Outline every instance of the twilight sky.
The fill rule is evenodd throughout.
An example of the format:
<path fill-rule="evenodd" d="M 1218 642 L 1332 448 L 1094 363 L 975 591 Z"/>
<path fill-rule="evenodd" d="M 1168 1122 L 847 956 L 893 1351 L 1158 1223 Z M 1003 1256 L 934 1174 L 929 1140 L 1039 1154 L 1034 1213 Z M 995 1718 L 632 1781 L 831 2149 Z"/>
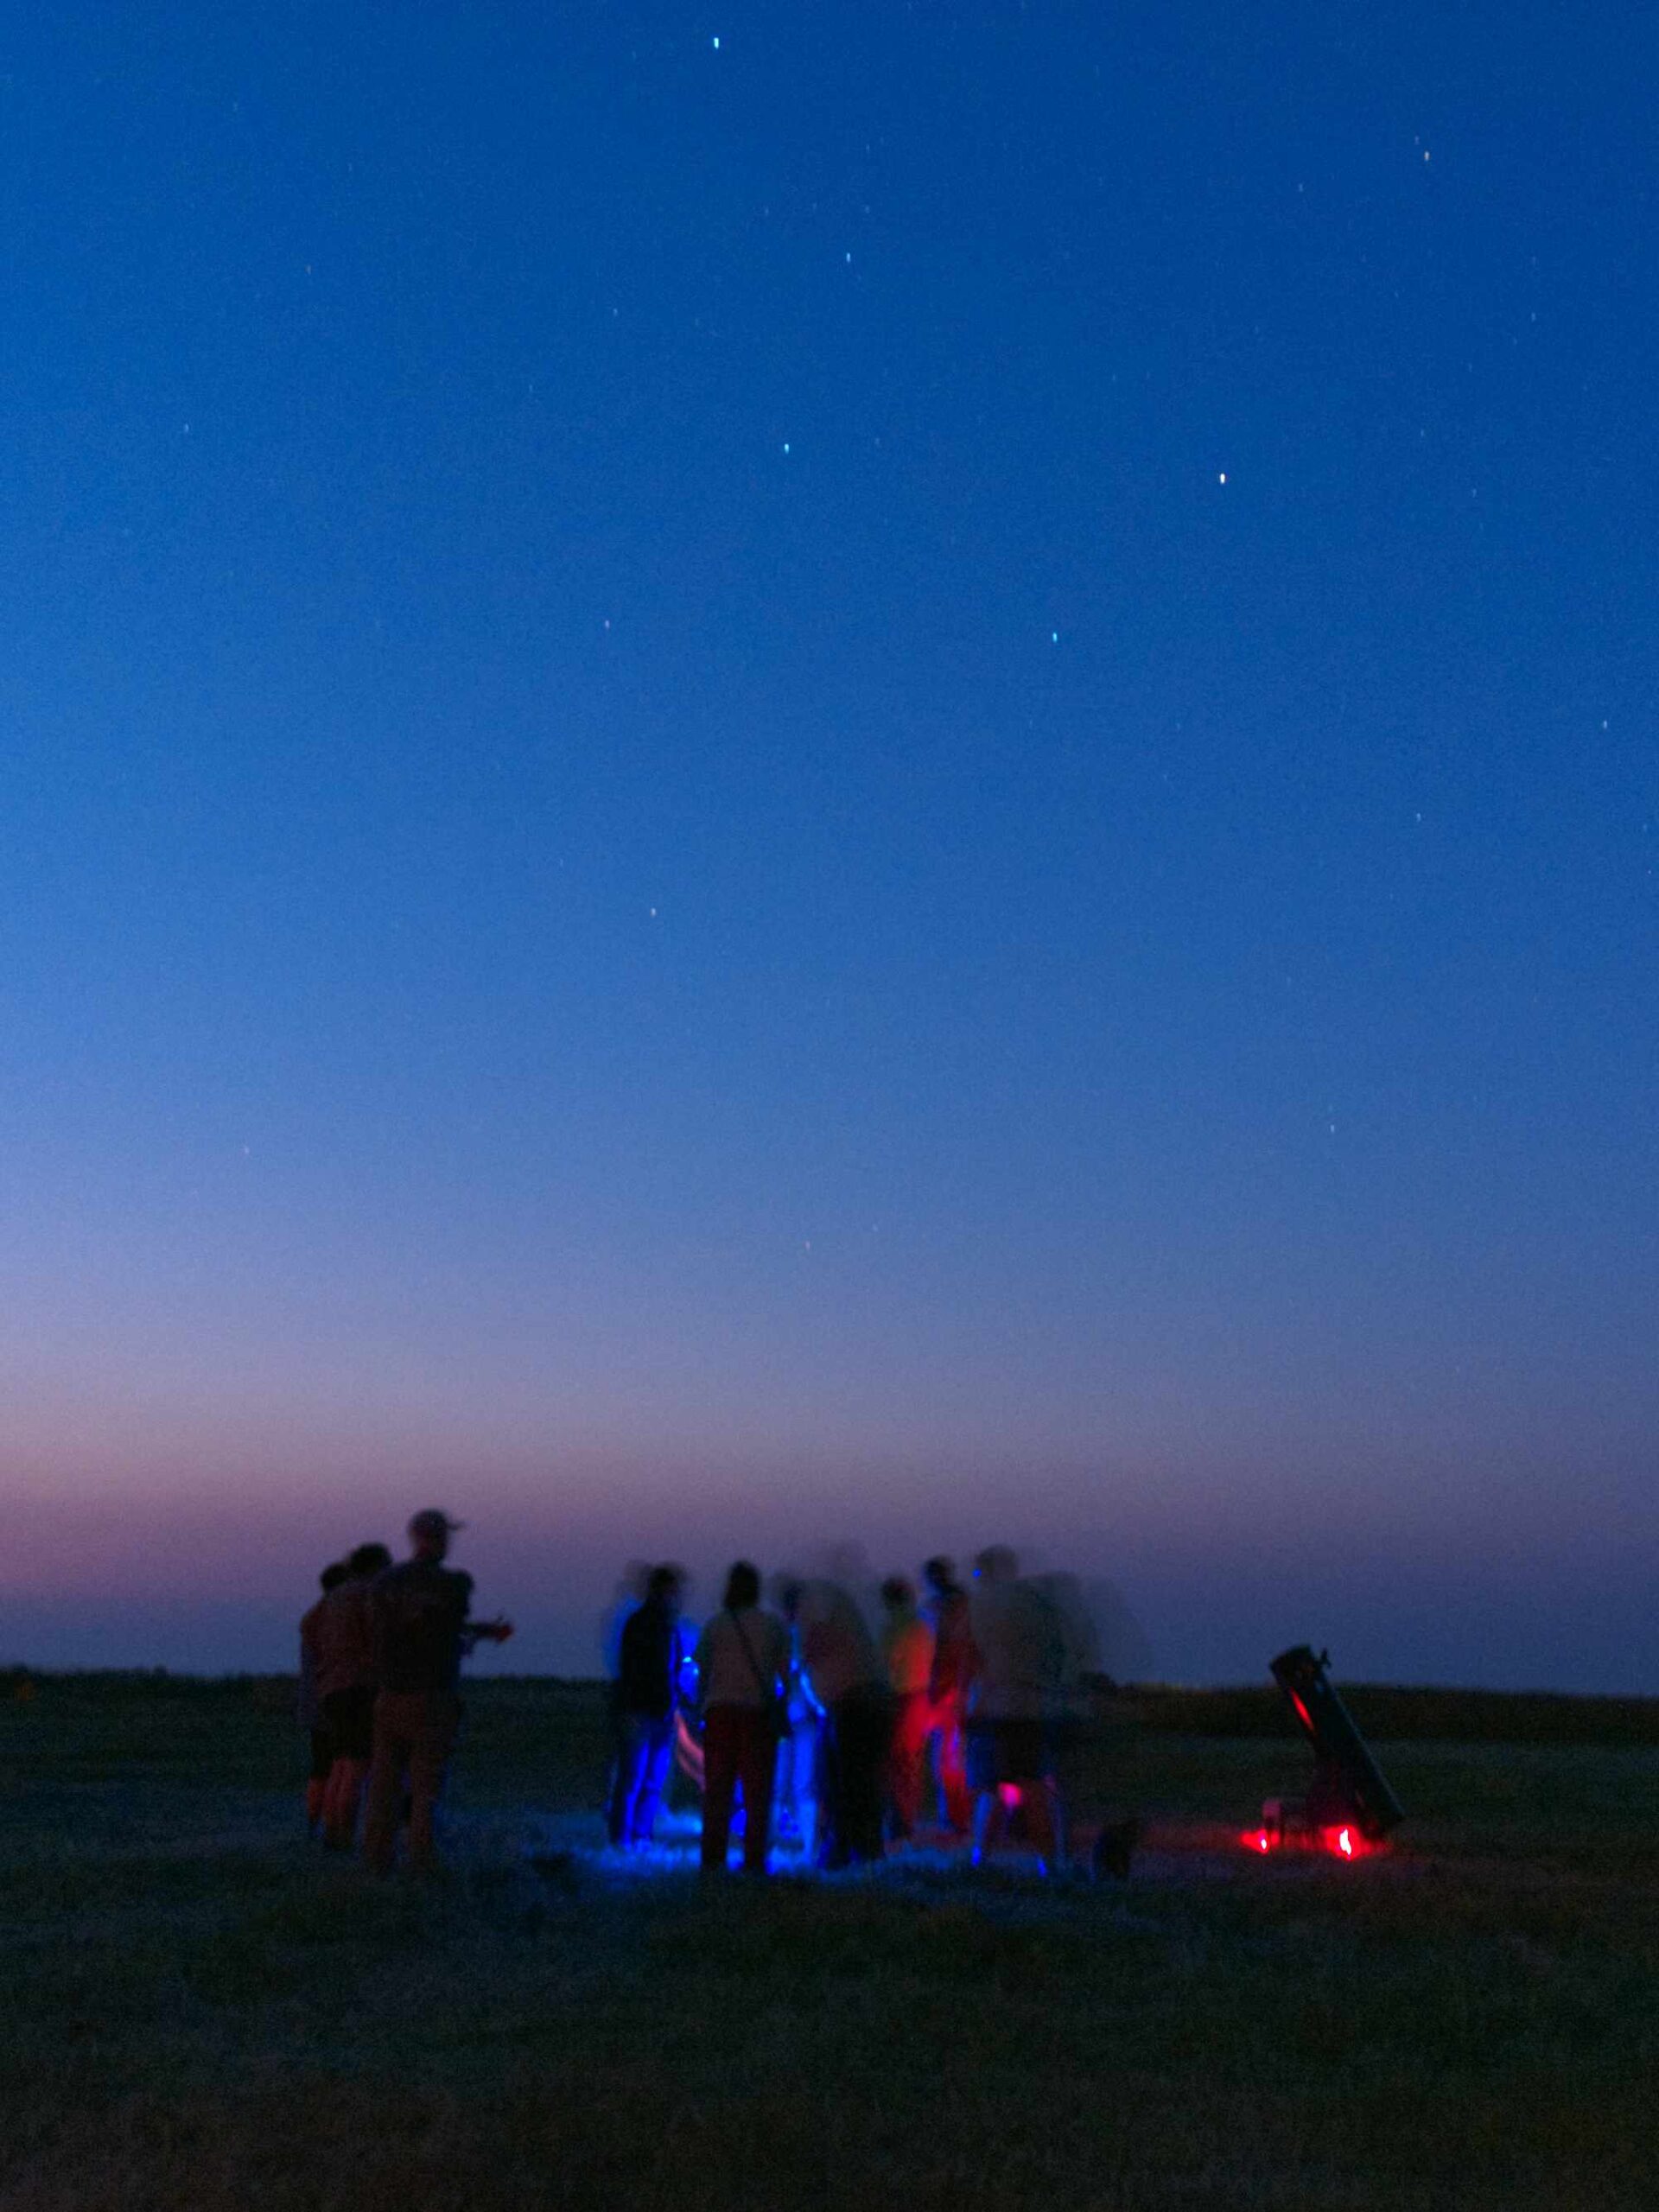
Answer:
<path fill-rule="evenodd" d="M 323 1561 L 435 1502 L 472 1521 L 461 1557 L 521 1626 L 513 1666 L 591 1668 L 594 1616 L 627 1556 L 771 1562 L 851 1535 L 880 1567 L 1002 1538 L 1118 1585 L 1170 1677 L 1250 1679 L 1286 1641 L 1328 1642 L 1342 1675 L 1659 1691 L 1656 982 L 1659 981 L 1659 302 L 1649 15 L 1640 6 L 993 3 L 219 5 L 73 0 L 10 25 L 0 55 L 0 1661 L 280 1664 Z"/>

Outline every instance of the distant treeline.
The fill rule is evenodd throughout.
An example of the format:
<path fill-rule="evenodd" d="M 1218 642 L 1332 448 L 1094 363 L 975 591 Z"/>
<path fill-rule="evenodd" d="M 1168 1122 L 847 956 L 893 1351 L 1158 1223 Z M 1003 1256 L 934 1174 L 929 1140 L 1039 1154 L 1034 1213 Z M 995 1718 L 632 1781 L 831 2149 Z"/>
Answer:
<path fill-rule="evenodd" d="M 1375 1742 L 1395 1740 L 1639 1746 L 1659 1745 L 1659 1699 L 1341 1683 L 1339 1692 L 1361 1732 Z M 1284 1738 L 1299 1733 L 1283 1698 L 1274 1687 L 1199 1689 L 1138 1686 L 1119 1691 L 1111 1703 L 1159 1732 L 1219 1738 Z"/>
<path fill-rule="evenodd" d="M 1373 1740 L 1639 1746 L 1659 1745 L 1659 1698 L 1593 1696 L 1344 1683 L 1339 1690 L 1362 1732 Z M 1287 1738 L 1298 1733 L 1283 1699 L 1273 1686 L 1206 1688 L 1100 1684 L 1099 1711 L 1109 1726 L 1144 1727 L 1162 1734 L 1230 1738 Z M 267 1713 L 291 1712 L 296 1694 L 293 1676 L 262 1675 L 200 1676 L 156 1669 L 41 1672 L 16 1666 L 0 1669 L 0 1700 L 94 1701 L 248 1700 Z M 606 1691 L 601 1682 L 553 1677 L 490 1675 L 468 1684 L 467 1697 L 491 1703 L 531 1698 L 541 1707 L 598 1708 Z"/>

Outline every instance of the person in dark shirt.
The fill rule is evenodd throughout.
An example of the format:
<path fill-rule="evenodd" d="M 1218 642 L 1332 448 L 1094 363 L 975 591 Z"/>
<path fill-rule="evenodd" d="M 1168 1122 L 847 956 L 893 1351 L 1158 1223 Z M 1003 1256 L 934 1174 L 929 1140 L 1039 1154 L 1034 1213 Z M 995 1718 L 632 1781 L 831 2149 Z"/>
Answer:
<path fill-rule="evenodd" d="M 335 1756 L 335 1745 L 323 1711 L 319 1680 L 318 1630 L 327 1599 L 350 1572 L 346 1561 L 335 1561 L 322 1570 L 319 1578 L 321 1596 L 301 1618 L 299 1629 L 300 1654 L 298 1714 L 300 1724 L 308 1733 L 310 1758 L 305 1798 L 307 1832 L 315 1838 L 322 1832 L 329 1778 Z"/>
<path fill-rule="evenodd" d="M 460 1720 L 459 1677 L 461 1657 L 480 1640 L 503 1641 L 513 1632 L 508 1621 L 471 1622 L 472 1577 L 443 1565 L 452 1534 L 462 1525 L 434 1508 L 417 1513 L 408 1525 L 413 1555 L 380 1575 L 372 1587 L 376 1693 L 364 1856 L 373 1871 L 388 1873 L 393 1865 L 397 1812 L 406 1781 L 410 1804 L 409 1863 L 412 1871 L 423 1871 L 435 1860 L 435 1817 Z"/>
<path fill-rule="evenodd" d="M 686 1661 L 679 1624 L 683 1577 L 676 1567 L 660 1566 L 650 1571 L 644 1600 L 629 1616 L 622 1630 L 613 1699 L 615 1759 L 607 1821 L 611 1845 L 621 1848 L 647 1846 L 652 1840 L 671 1762 L 681 1677 Z"/>
<path fill-rule="evenodd" d="M 378 1576 L 392 1564 L 391 1554 L 385 1545 L 372 1541 L 359 1545 L 346 1559 L 346 1576 L 321 1606 L 315 1632 L 317 1685 L 323 1721 L 332 1740 L 333 1764 L 324 1804 L 324 1840 L 331 1850 L 348 1853 L 354 1847 L 359 1808 L 372 1758 L 374 1697 L 373 1586 Z"/>

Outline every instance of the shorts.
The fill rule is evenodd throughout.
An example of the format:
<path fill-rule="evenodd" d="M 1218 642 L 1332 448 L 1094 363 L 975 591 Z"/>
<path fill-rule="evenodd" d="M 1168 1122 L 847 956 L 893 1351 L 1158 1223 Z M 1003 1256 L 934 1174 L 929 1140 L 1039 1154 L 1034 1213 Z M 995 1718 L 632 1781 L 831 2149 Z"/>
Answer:
<path fill-rule="evenodd" d="M 1043 1779 L 1047 1765 L 1044 1726 L 1039 1719 L 969 1719 L 965 1731 L 966 1770 L 969 1788 L 976 1792 L 991 1789 L 1001 1785 L 1034 1783 Z"/>
<path fill-rule="evenodd" d="M 326 1695 L 322 1700 L 323 1719 L 334 1742 L 335 1757 L 366 1763 L 372 1755 L 374 1693 L 373 1685 L 361 1685 Z"/>
<path fill-rule="evenodd" d="M 330 1774 L 335 1754 L 334 1736 L 326 1726 L 319 1726 L 309 1731 L 309 1780 L 315 1782 L 326 1781 Z"/>

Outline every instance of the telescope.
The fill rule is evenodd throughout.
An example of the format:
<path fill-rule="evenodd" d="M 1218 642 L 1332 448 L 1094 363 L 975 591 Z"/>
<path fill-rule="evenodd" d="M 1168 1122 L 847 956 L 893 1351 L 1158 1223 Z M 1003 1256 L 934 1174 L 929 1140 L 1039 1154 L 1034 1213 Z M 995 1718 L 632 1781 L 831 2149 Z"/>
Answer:
<path fill-rule="evenodd" d="M 1250 1847 L 1265 1853 L 1280 1847 L 1323 1848 L 1349 1859 L 1377 1848 L 1406 1816 L 1329 1677 L 1329 1654 L 1300 1644 L 1281 1653 L 1269 1667 L 1313 1753 L 1314 1774 L 1305 1800 L 1270 1800 L 1263 1806 L 1261 1828 L 1243 1839 Z"/>

